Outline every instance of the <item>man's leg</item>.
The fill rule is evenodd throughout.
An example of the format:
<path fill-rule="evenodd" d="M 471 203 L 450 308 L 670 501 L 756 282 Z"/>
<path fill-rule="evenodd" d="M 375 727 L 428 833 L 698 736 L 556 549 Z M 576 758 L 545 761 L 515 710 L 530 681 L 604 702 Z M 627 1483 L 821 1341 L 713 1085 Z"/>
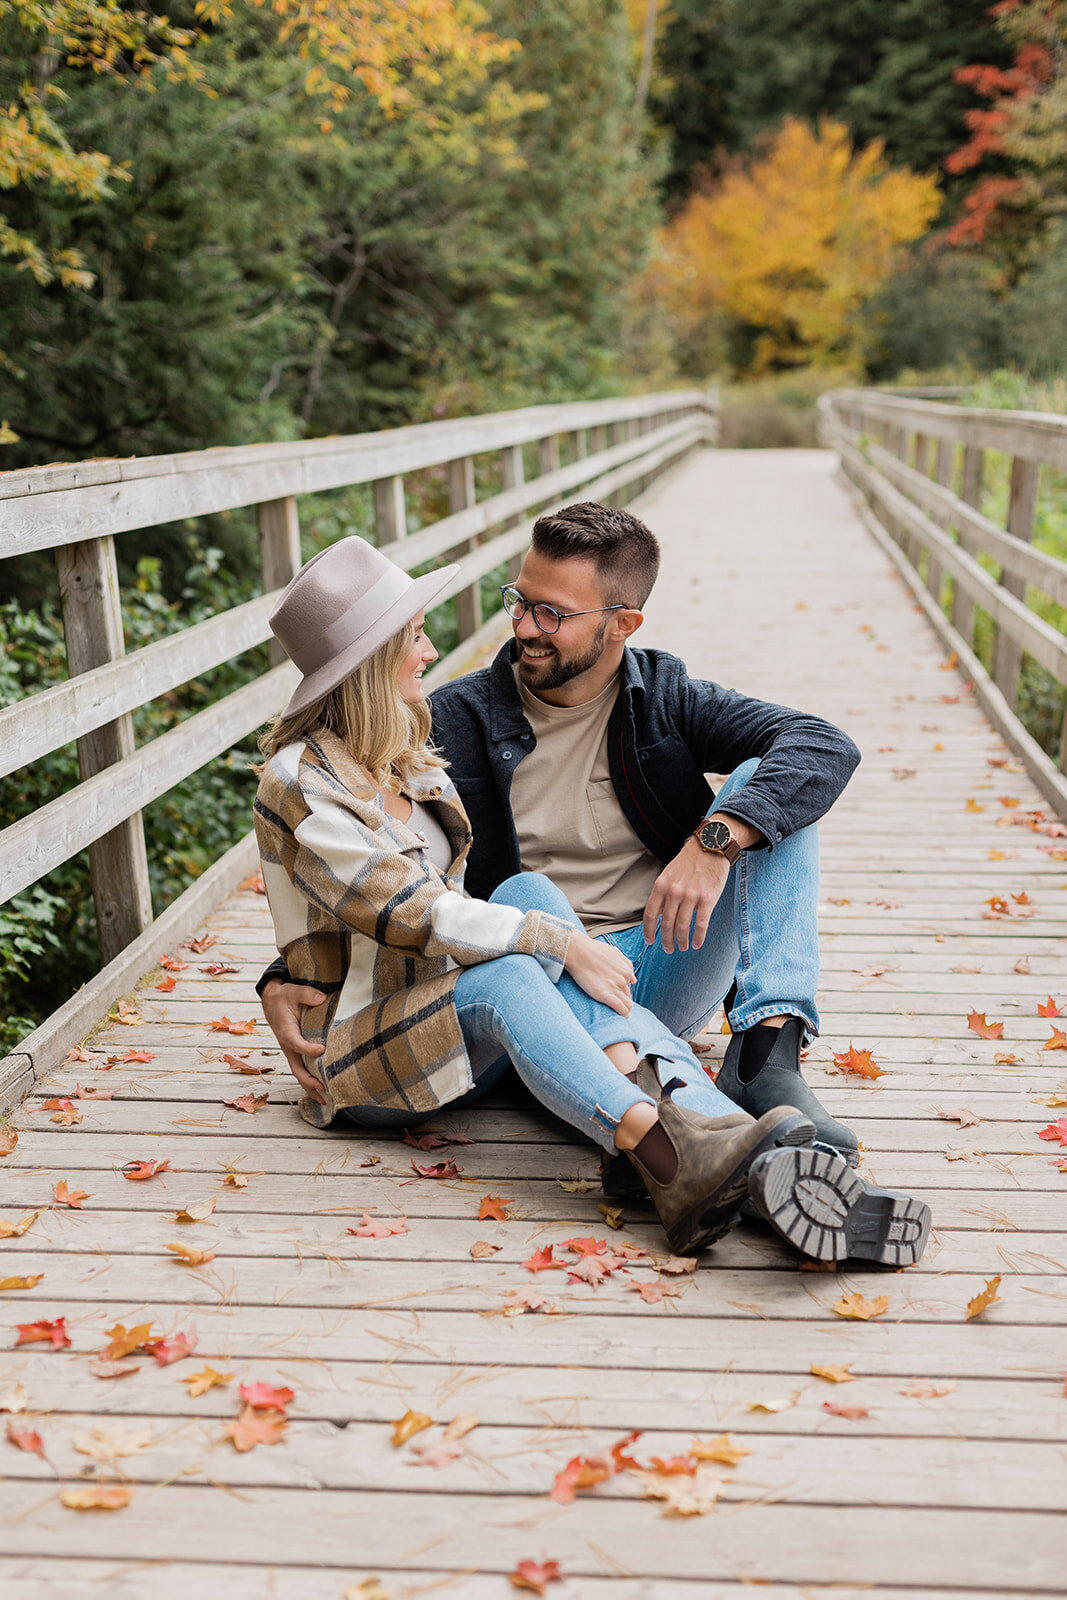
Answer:
<path fill-rule="evenodd" d="M 646 948 L 640 927 L 608 937 L 627 953 L 639 974 L 634 996 L 683 1037 L 698 1033 L 733 986 L 737 987 L 728 1013 L 732 1036 L 717 1086 L 752 1115 L 756 1104 L 797 1104 L 816 1124 L 819 1140 L 855 1160 L 858 1142 L 848 1128 L 827 1115 L 800 1075 L 799 1053 L 802 1043 L 818 1034 L 819 1021 L 815 998 L 819 974 L 817 923 L 819 875 L 817 830 L 811 825 L 771 849 L 746 850 L 732 869 L 700 950 L 665 952 L 659 940 Z M 721 786 L 712 810 L 730 811 L 729 801 L 757 770 L 758 760 L 742 763 Z"/>

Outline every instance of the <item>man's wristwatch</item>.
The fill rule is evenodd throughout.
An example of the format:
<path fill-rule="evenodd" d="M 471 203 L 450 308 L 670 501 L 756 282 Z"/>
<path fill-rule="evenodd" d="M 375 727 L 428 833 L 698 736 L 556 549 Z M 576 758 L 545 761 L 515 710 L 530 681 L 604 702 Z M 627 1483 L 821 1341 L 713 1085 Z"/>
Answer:
<path fill-rule="evenodd" d="M 707 853 L 722 855 L 731 866 L 737 861 L 743 848 L 734 837 L 727 823 L 718 818 L 706 818 L 694 832 L 693 836 Z"/>

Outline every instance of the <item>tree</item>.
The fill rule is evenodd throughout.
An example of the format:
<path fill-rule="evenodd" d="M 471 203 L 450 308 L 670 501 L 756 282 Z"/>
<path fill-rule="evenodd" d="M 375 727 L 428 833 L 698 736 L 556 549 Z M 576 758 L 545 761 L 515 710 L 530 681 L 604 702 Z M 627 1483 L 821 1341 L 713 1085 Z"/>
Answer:
<path fill-rule="evenodd" d="M 937 180 L 888 166 L 880 140 L 854 151 L 844 125 L 824 121 L 816 133 L 797 119 L 788 119 L 762 152 L 749 160 L 736 159 L 712 190 L 694 195 L 665 235 L 665 256 L 672 300 L 683 316 L 706 316 L 709 305 L 724 313 L 732 325 L 738 362 L 757 371 L 812 362 L 858 361 L 864 344 L 858 309 L 891 275 L 903 246 L 923 234 L 941 206 Z"/>

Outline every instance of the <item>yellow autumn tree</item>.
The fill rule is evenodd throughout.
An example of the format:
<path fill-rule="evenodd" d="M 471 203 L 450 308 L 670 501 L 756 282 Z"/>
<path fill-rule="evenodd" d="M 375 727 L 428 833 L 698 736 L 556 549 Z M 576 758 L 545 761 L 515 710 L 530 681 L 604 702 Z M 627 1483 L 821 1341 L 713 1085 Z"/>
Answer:
<path fill-rule="evenodd" d="M 694 194 L 664 236 L 659 258 L 652 269 L 682 332 L 705 325 L 716 313 L 753 336 L 752 370 L 821 362 L 847 363 L 858 358 L 863 341 L 858 309 L 892 275 L 901 247 L 923 235 L 941 207 L 936 178 L 889 166 L 880 140 L 854 150 L 845 125 L 824 120 L 816 131 L 800 120 L 787 119 L 762 152 L 727 169 L 711 190 Z"/>

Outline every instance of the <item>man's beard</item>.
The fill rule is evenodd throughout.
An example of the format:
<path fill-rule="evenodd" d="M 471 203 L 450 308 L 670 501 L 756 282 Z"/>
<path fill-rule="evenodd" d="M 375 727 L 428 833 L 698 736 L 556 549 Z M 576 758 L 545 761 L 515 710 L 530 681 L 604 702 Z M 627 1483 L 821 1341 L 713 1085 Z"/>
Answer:
<path fill-rule="evenodd" d="M 607 624 L 605 620 L 600 626 L 599 631 L 586 652 L 582 656 L 561 657 L 553 645 L 540 641 L 537 647 L 551 649 L 555 654 L 541 663 L 528 662 L 520 653 L 519 662 L 519 675 L 526 687 L 534 691 L 554 690 L 564 685 L 596 665 L 602 656 Z"/>

